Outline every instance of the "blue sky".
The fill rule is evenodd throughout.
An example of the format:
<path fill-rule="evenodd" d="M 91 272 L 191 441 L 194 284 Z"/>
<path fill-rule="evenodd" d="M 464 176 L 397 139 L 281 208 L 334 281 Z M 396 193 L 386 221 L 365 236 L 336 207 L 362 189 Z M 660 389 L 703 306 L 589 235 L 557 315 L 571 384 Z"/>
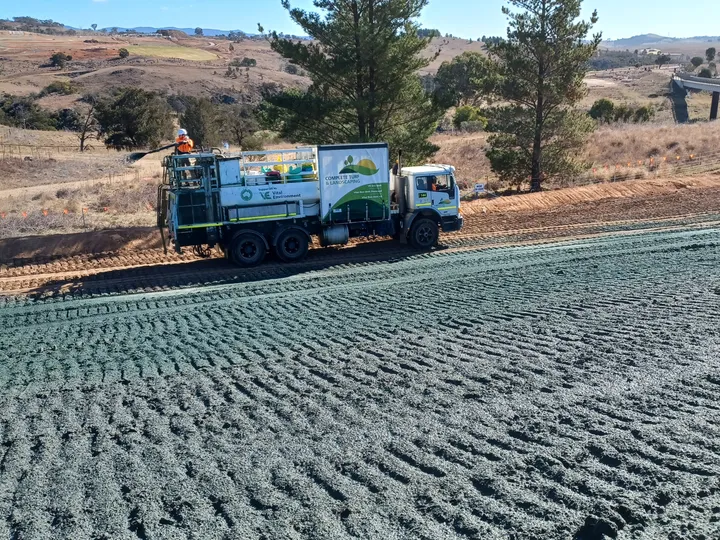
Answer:
<path fill-rule="evenodd" d="M 235 29 L 256 32 L 258 21 L 266 28 L 288 33 L 302 33 L 293 24 L 277 0 L 25 0 L 21 3 L 2 0 L 0 4 L 0 18 L 25 15 L 46 19 L 53 19 L 75 27 L 89 27 L 93 22 L 102 27 L 166 26 Z M 720 34 L 720 29 L 714 16 L 718 4 L 710 0 L 694 0 L 691 10 L 681 10 L 676 3 L 669 0 L 584 0 L 586 16 L 596 7 L 601 19 L 596 29 L 602 30 L 605 38 L 615 39 L 643 33 L 654 33 L 679 37 Z M 483 35 L 505 35 L 506 21 L 501 12 L 502 0 L 431 0 L 421 19 L 423 26 L 440 29 L 444 33 L 451 33 L 456 36 L 477 38 Z M 312 0 L 290 0 L 293 7 L 312 8 Z"/>

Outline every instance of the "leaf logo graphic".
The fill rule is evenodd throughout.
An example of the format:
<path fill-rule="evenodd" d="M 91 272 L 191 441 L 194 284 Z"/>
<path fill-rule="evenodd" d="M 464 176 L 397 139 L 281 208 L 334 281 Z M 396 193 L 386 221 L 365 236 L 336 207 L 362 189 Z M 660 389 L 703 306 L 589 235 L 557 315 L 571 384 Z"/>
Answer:
<path fill-rule="evenodd" d="M 339 174 L 358 174 L 366 176 L 373 176 L 380 170 L 371 159 L 365 158 L 361 160 L 357 164 L 353 164 L 354 159 L 350 155 L 344 163 L 345 167 L 341 170 Z"/>

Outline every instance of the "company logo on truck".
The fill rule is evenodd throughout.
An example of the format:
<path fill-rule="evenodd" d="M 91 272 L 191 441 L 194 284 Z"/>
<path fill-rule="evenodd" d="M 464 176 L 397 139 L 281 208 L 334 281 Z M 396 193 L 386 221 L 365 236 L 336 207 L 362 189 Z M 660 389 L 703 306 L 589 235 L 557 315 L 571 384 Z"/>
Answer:
<path fill-rule="evenodd" d="M 372 176 L 378 173 L 379 169 L 371 159 L 367 158 L 362 159 L 355 165 L 353 156 L 349 156 L 344 162 L 344 166 L 337 176 L 326 176 L 325 181 L 326 185 L 335 185 L 358 184 L 362 184 L 361 176 Z"/>
<path fill-rule="evenodd" d="M 253 198 L 253 194 L 251 190 L 247 189 L 243 189 L 240 195 L 240 196 L 243 201 L 248 202 Z"/>
<path fill-rule="evenodd" d="M 354 173 L 366 176 L 372 176 L 376 174 L 379 169 L 371 159 L 365 158 L 361 160 L 356 164 L 353 164 L 354 158 L 350 155 L 344 163 L 345 167 L 340 172 L 340 174 L 352 174 Z"/>

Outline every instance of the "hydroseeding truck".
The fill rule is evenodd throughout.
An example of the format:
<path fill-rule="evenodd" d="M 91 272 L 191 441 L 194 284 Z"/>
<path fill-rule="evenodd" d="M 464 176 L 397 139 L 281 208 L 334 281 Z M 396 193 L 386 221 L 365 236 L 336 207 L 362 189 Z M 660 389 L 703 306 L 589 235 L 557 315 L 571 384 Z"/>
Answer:
<path fill-rule="evenodd" d="M 208 153 L 170 155 L 163 160 L 164 178 L 158 192 L 158 224 L 165 244 L 165 229 L 176 252 L 190 246 L 199 254 L 207 254 L 210 248 L 219 246 L 230 260 L 241 266 L 259 265 L 271 249 L 284 262 L 298 261 L 306 255 L 313 237 L 317 237 L 323 246 L 344 245 L 353 237 L 390 236 L 425 251 L 436 245 L 440 231 L 459 231 L 463 225 L 460 209 L 460 193 L 454 177 L 455 168 L 447 165 L 430 165 L 389 169 L 389 149 L 386 143 L 323 146 L 233 154 L 225 154 L 218 150 Z"/>

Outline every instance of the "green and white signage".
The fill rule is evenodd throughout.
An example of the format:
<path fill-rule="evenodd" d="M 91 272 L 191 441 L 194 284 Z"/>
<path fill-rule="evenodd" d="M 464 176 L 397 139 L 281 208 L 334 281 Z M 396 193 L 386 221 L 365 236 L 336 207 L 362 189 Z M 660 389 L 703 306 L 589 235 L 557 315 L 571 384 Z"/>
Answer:
<path fill-rule="evenodd" d="M 318 147 L 318 153 L 321 201 L 321 216 L 325 223 L 388 219 L 390 211 L 389 198 L 389 152 L 387 144 L 359 144 L 355 145 L 325 146 Z"/>

